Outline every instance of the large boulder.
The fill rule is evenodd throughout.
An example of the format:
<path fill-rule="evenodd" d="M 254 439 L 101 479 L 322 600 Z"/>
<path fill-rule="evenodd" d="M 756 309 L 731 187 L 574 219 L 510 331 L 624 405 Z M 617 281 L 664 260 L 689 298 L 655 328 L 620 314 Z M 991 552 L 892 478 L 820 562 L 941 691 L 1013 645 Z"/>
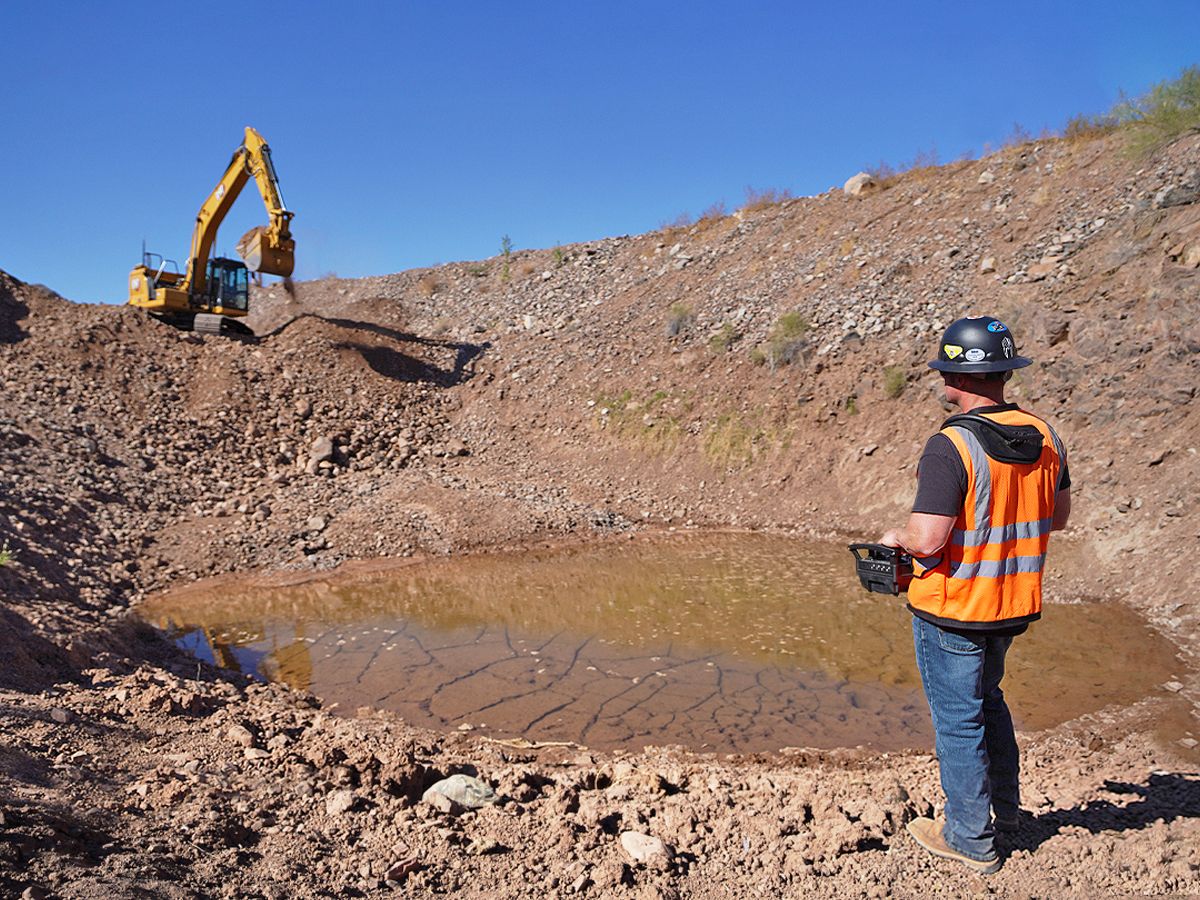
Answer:
<path fill-rule="evenodd" d="M 859 172 L 846 181 L 843 188 L 845 194 L 852 196 L 859 196 L 870 193 L 877 189 L 879 185 L 873 176 L 865 172 Z"/>

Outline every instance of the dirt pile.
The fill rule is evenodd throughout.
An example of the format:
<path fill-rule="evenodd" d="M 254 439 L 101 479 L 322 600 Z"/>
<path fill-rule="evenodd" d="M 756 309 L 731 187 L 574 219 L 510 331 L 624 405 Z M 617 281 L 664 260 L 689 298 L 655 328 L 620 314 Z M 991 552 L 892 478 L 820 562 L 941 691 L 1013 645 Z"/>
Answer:
<path fill-rule="evenodd" d="M 514 746 L 420 732 L 388 717 L 330 718 L 311 698 L 229 680 L 177 653 L 125 614 L 148 591 L 195 577 L 250 569 L 312 570 L 356 558 L 449 552 L 545 537 L 717 525 L 874 535 L 906 510 L 918 448 L 938 417 L 937 380 L 923 368 L 939 329 L 966 311 L 999 313 L 1040 365 L 1013 382 L 1014 398 L 1054 420 L 1068 444 L 1077 508 L 1072 543 L 1095 562 L 1076 577 L 1051 580 L 1055 597 L 1115 596 L 1135 605 L 1193 659 L 1200 614 L 1189 551 L 1196 541 L 1200 255 L 1195 254 L 1200 138 L 1190 137 L 1136 164 L 1107 141 L 1029 143 L 977 161 L 910 173 L 861 198 L 832 191 L 660 232 L 355 281 L 328 280 L 259 291 L 253 301 L 254 342 L 179 334 L 128 309 L 79 306 L 0 273 L 0 543 L 12 557 L 1 567 L 0 882 L 14 893 L 36 884 L 63 896 L 315 895 L 408 888 L 510 896 L 574 891 L 595 896 L 912 894 L 981 888 L 973 877 L 929 864 L 903 835 L 903 822 L 937 802 L 936 767 L 929 755 L 811 754 L 724 760 L 667 750 L 625 755 Z M 1028 818 L 995 885 L 1001 892 L 1196 892 L 1197 783 L 1184 759 L 1200 730 L 1193 714 L 1173 746 L 1158 746 L 1147 727 L 1166 708 L 1158 697 L 1025 738 Z M 500 802 L 476 812 L 440 813 L 418 799 L 428 785 L 452 773 L 477 774 L 496 788 Z M 1200 703 L 1200 686 L 1182 663 L 1169 695 Z"/>

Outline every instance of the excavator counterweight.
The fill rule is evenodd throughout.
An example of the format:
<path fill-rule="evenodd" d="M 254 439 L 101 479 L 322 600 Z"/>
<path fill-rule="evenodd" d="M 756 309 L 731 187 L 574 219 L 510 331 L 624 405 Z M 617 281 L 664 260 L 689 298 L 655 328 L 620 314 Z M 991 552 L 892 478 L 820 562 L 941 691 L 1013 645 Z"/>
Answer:
<path fill-rule="evenodd" d="M 216 333 L 249 333 L 249 329 L 235 319 L 248 315 L 249 271 L 289 277 L 294 267 L 294 241 L 289 230 L 293 214 L 284 203 L 268 145 L 258 132 L 247 126 L 243 144 L 235 151 L 226 171 L 197 214 L 186 271 L 180 274 L 177 266 L 168 271 L 170 261 L 154 254 L 143 253 L 143 263 L 132 270 L 129 283 L 129 302 L 178 327 Z M 243 261 L 211 256 L 218 229 L 249 178 L 253 177 L 268 213 L 269 225 L 252 228 L 239 240 L 236 249 Z"/>

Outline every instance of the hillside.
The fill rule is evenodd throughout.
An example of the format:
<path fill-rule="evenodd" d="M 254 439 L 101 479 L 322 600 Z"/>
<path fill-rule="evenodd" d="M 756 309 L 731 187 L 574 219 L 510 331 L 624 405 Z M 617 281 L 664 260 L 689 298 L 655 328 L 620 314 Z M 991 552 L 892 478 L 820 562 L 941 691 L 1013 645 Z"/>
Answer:
<path fill-rule="evenodd" d="M 684 227 L 357 280 L 331 279 L 259 290 L 252 300 L 253 342 L 176 333 L 128 308 L 81 306 L 0 272 L 0 542 L 13 556 L 0 570 L 0 687 L 0 884 L 15 891 L 34 883 L 63 896 L 136 896 L 140 886 L 172 897 L 385 891 L 384 874 L 401 857 L 421 860 L 408 885 L 476 895 L 577 890 L 599 896 L 830 895 L 877 887 L 879 895 L 979 889 L 968 876 L 934 870 L 911 851 L 901 825 L 936 798 L 936 766 L 929 754 L 803 753 L 736 761 L 665 750 L 611 757 L 582 750 L 511 751 L 463 736 L 427 734 L 379 716 L 336 720 L 283 688 L 247 686 L 184 657 L 127 614 L 147 592 L 212 574 L 323 571 L 350 560 L 448 553 L 548 539 L 599 539 L 637 529 L 736 527 L 871 538 L 906 515 L 920 446 L 942 416 L 940 378 L 925 367 L 943 326 L 967 312 L 1000 315 L 1036 363 L 1011 382 L 1013 399 L 1053 420 L 1068 446 L 1075 495 L 1068 558 L 1049 578 L 1053 599 L 1108 598 L 1132 604 L 1180 649 L 1178 690 L 1023 739 L 1032 808 L 1042 816 L 990 887 L 1047 893 L 1200 891 L 1186 846 L 1199 840 L 1195 741 L 1163 743 L 1149 726 L 1186 704 L 1177 736 L 1200 733 L 1195 547 L 1200 477 L 1200 136 L 1187 137 L 1146 159 L 1127 158 L 1112 139 L 1029 142 L 977 160 L 905 173 L 858 197 L 841 191 L 762 204 Z M 509 800 L 492 815 L 443 820 L 412 800 L 433 777 L 473 765 Z M 613 813 L 627 827 L 663 835 L 679 851 L 669 864 L 633 865 L 610 830 Z M 231 725 L 247 731 L 267 756 L 227 759 Z M 360 805 L 342 810 L 328 799 L 349 788 Z"/>

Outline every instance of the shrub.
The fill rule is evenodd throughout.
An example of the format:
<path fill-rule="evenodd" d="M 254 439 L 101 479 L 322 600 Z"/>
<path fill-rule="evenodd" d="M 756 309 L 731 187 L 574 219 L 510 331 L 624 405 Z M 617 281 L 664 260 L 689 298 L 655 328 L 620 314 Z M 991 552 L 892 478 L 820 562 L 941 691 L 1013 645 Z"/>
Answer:
<path fill-rule="evenodd" d="M 884 372 L 884 394 L 890 399 L 896 399 L 900 397 L 904 391 L 907 383 L 905 369 L 901 366 L 894 365 L 885 367 Z"/>
<path fill-rule="evenodd" d="M 14 554 L 10 549 L 8 542 L 6 540 L 1 548 L 0 546 L 0 567 L 4 567 L 10 565 L 13 559 Z"/>
<path fill-rule="evenodd" d="M 1146 153 L 1187 133 L 1200 131 L 1200 66 L 1191 66 L 1182 70 L 1176 79 L 1157 83 L 1143 96 L 1131 100 L 1123 98 L 1109 114 L 1118 124 L 1128 129 L 1130 149 L 1137 153 Z"/>
<path fill-rule="evenodd" d="M 708 343 L 709 348 L 715 353 L 724 353 L 728 351 L 738 336 L 733 326 L 729 323 L 723 323 L 719 330 L 710 336 Z"/>
<path fill-rule="evenodd" d="M 1063 131 L 1063 138 L 1072 142 L 1090 140 L 1113 132 L 1118 126 L 1115 116 L 1109 115 L 1095 116 L 1077 115 L 1069 119 Z"/>
<path fill-rule="evenodd" d="M 694 321 L 694 317 L 691 307 L 681 302 L 677 302 L 670 307 L 670 316 L 667 323 L 667 335 L 672 338 L 680 336 L 689 330 Z"/>
<path fill-rule="evenodd" d="M 417 285 L 418 292 L 423 296 L 428 298 L 440 290 L 442 285 L 437 277 L 432 274 L 427 274 L 420 278 Z"/>
<path fill-rule="evenodd" d="M 512 249 L 512 242 L 508 234 L 504 234 L 501 240 L 501 255 L 503 260 L 501 272 L 501 281 L 507 281 L 510 277 L 510 264 Z"/>
<path fill-rule="evenodd" d="M 892 187 L 902 176 L 912 173 L 918 175 L 939 165 L 939 155 L 935 146 L 931 146 L 928 150 L 919 151 L 912 160 L 901 162 L 894 166 L 883 160 L 873 166 L 863 167 L 865 171 L 875 180 L 880 190 Z"/>
<path fill-rule="evenodd" d="M 803 355 L 808 343 L 806 336 L 810 328 L 809 321 L 798 311 L 792 311 L 781 316 L 776 322 L 769 335 L 765 353 L 765 360 L 772 372 L 784 365 L 788 365 Z"/>
<path fill-rule="evenodd" d="M 789 190 L 780 190 L 773 188 L 757 190 L 747 185 L 745 189 L 745 200 L 741 209 L 746 212 L 758 211 L 793 198 Z"/>
<path fill-rule="evenodd" d="M 555 246 L 553 249 L 553 256 L 555 267 L 561 267 L 565 262 L 565 252 L 561 246 Z"/>
<path fill-rule="evenodd" d="M 696 225 L 708 225 L 713 224 L 724 218 L 728 215 L 724 201 L 717 201 L 704 210 L 697 221 Z"/>

